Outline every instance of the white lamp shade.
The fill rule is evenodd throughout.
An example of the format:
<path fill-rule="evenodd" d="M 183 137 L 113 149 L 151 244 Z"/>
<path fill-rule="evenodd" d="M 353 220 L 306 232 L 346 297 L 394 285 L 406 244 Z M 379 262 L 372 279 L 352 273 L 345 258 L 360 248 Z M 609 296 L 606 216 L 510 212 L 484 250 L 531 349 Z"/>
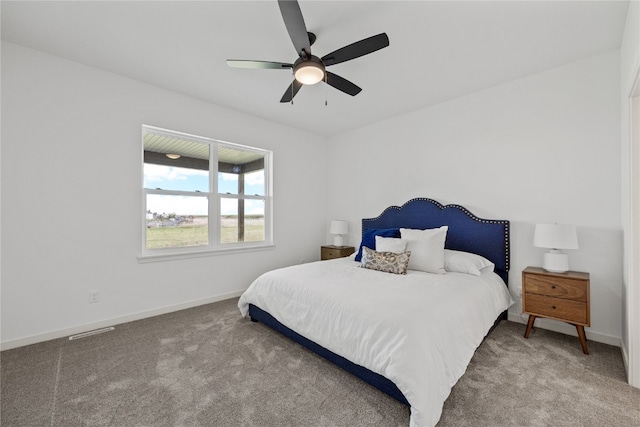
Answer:
<path fill-rule="evenodd" d="M 330 233 L 334 235 L 334 246 L 343 246 L 344 241 L 342 235 L 348 234 L 348 222 L 340 220 L 332 220 L 330 227 Z"/>
<path fill-rule="evenodd" d="M 348 234 L 348 223 L 347 221 L 337 220 L 333 220 L 331 221 L 330 230 L 330 234 L 334 234 L 341 235 Z"/>
<path fill-rule="evenodd" d="M 576 229 L 574 225 L 560 224 L 537 224 L 535 228 L 533 246 L 551 249 L 550 251 L 544 254 L 543 267 L 547 271 L 559 273 L 563 273 L 569 270 L 569 256 L 561 251 L 563 249 L 578 249 Z"/>
<path fill-rule="evenodd" d="M 574 225 L 562 224 L 537 224 L 535 228 L 533 245 L 537 247 L 556 249 L 578 249 L 578 245 L 576 229 Z"/>

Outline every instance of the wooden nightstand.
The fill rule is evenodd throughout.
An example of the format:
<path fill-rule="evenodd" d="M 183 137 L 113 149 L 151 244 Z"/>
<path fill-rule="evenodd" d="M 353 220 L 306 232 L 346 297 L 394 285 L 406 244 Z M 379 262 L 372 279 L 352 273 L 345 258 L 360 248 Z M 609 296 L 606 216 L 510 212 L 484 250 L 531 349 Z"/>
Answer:
<path fill-rule="evenodd" d="M 590 286 L 589 273 L 570 271 L 563 273 L 552 273 L 536 267 L 527 267 L 522 273 L 522 288 L 523 312 L 528 313 L 529 318 L 524 338 L 528 338 L 536 317 L 544 317 L 562 321 L 572 324 L 576 327 L 579 339 L 584 353 L 589 355 L 584 328 L 590 326 L 590 301 L 589 290 Z"/>
<path fill-rule="evenodd" d="M 341 246 L 327 245 L 325 246 L 321 246 L 321 260 L 328 260 L 337 258 L 346 257 L 350 255 L 355 252 L 355 248 L 351 246 Z"/>

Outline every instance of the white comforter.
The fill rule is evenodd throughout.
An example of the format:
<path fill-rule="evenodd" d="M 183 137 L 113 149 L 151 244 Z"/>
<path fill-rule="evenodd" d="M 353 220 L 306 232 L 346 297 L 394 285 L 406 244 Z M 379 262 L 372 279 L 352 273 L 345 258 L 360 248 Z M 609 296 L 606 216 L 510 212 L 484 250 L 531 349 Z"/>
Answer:
<path fill-rule="evenodd" d="M 398 275 L 360 268 L 359 264 L 347 258 L 305 264 L 271 271 L 256 279 L 241 297 L 238 305 L 243 316 L 248 316 L 248 304 L 252 303 L 268 312 L 287 327 L 332 351 L 393 381 L 411 405 L 411 426 L 433 426 L 439 421 L 443 405 L 453 386 L 464 373 L 475 351 L 499 314 L 512 304 L 513 300 L 502 280 L 493 272 L 479 277 L 460 273 L 449 273 L 441 275 L 410 271 L 405 275 Z"/>

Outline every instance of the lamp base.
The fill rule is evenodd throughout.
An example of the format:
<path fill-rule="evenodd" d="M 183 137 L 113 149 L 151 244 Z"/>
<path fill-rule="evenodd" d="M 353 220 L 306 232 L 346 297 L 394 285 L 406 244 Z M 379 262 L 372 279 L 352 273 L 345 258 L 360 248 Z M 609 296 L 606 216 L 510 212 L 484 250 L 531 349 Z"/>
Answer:
<path fill-rule="evenodd" d="M 544 254 L 543 266 L 544 270 L 551 272 L 558 273 L 563 273 L 569 271 L 569 262 L 568 255 L 558 250 L 551 250 Z"/>
<path fill-rule="evenodd" d="M 343 236 L 341 235 L 334 235 L 334 246 L 339 246 L 337 247 L 343 246 L 344 241 L 343 240 Z"/>

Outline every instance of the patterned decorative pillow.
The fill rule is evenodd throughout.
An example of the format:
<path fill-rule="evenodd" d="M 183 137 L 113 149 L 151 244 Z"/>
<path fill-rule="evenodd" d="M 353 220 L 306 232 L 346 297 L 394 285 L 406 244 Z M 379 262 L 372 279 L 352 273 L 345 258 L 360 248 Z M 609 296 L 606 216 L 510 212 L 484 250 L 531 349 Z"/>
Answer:
<path fill-rule="evenodd" d="M 406 274 L 411 252 L 406 252 L 398 254 L 389 252 L 378 252 L 367 247 L 363 247 L 363 254 L 361 262 L 361 267 L 396 274 Z"/>

